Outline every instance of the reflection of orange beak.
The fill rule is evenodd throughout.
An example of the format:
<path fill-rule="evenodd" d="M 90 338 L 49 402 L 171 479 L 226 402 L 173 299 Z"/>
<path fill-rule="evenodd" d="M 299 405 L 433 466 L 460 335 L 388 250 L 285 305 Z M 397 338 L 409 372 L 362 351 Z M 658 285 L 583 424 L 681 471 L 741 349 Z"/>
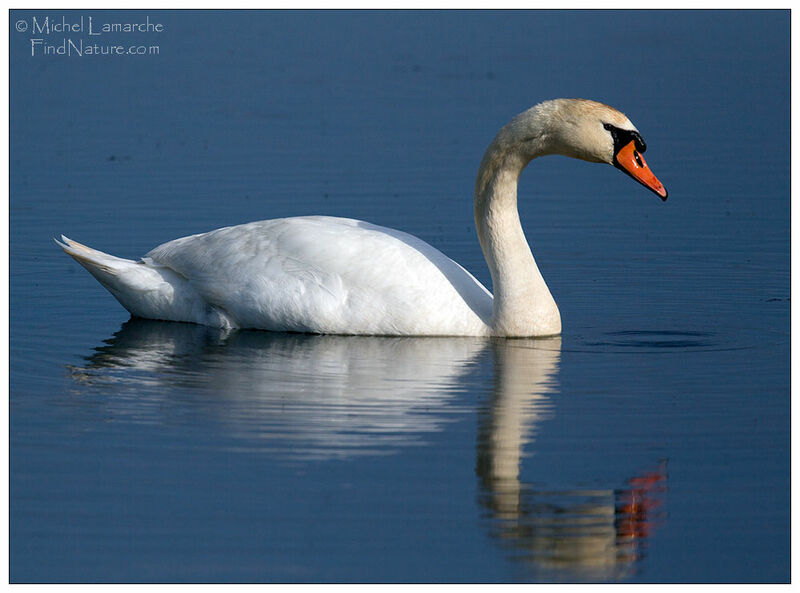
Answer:
<path fill-rule="evenodd" d="M 640 183 L 659 195 L 664 202 L 667 198 L 667 191 L 663 185 L 655 176 L 647 165 L 641 153 L 636 150 L 635 143 L 632 139 L 632 141 L 620 149 L 615 156 L 616 166 L 624 171 Z"/>

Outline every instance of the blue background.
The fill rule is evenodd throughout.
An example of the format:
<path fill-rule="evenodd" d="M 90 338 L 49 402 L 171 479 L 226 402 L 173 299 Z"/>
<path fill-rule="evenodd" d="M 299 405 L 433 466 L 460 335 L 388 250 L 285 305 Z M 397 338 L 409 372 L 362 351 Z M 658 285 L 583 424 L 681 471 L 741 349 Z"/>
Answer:
<path fill-rule="evenodd" d="M 789 580 L 790 294 L 789 11 L 244 12 L 12 11 L 10 21 L 10 565 L 12 582 L 65 581 L 614 581 L 785 582 Z M 562 158 L 536 160 L 520 179 L 520 213 L 537 261 L 561 309 L 564 332 L 561 342 L 377 341 L 243 333 L 232 337 L 181 324 L 135 322 L 94 280 L 51 243 L 60 233 L 121 257 L 136 258 L 163 241 L 231 224 L 306 213 L 348 216 L 407 231 L 430 242 L 491 286 L 473 228 L 471 200 L 477 164 L 497 129 L 522 110 L 554 97 L 585 97 L 611 104 L 627 114 L 648 142 L 647 161 L 671 193 L 665 204 L 613 169 Z M 159 22 L 162 33 L 108 33 L 91 42 L 159 47 L 157 55 L 31 55 L 32 18 L 96 23 Z M 520 441 L 519 509 L 509 515 L 499 507 L 505 485 L 486 482 L 480 461 L 498 454 L 491 435 L 516 400 L 526 429 Z M 548 561 L 575 534 L 557 520 L 611 514 L 611 532 L 576 531 L 606 551 L 575 553 L 559 564 Z M 643 496 L 636 537 L 623 536 L 624 500 Z M 90 39 L 86 31 L 40 36 L 51 45 Z"/>

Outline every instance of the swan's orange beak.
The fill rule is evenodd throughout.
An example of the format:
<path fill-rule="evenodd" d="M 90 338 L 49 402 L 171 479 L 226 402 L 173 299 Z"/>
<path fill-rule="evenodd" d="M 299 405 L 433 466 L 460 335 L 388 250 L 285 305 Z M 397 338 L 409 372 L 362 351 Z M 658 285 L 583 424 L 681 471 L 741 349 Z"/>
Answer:
<path fill-rule="evenodd" d="M 636 150 L 635 143 L 632 139 L 632 141 L 620 149 L 615 156 L 615 166 L 621 169 L 640 183 L 654 192 L 661 197 L 663 202 L 667 199 L 667 191 L 661 182 L 657 179 L 648 166 L 640 152 Z"/>

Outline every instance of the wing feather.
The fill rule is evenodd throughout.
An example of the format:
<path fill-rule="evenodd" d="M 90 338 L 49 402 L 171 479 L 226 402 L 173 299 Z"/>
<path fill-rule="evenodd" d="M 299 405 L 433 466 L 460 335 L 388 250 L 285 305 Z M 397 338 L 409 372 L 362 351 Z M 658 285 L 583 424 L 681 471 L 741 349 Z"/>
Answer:
<path fill-rule="evenodd" d="M 480 283 L 460 266 L 426 243 L 408 234 L 355 220 L 329 217 L 297 217 L 250 223 L 174 240 L 157 247 L 145 256 L 145 261 L 170 268 L 190 281 L 195 289 L 212 305 L 224 309 L 240 326 L 264 329 L 331 333 L 412 334 L 476 334 L 476 329 L 485 325 L 491 313 L 491 295 Z"/>

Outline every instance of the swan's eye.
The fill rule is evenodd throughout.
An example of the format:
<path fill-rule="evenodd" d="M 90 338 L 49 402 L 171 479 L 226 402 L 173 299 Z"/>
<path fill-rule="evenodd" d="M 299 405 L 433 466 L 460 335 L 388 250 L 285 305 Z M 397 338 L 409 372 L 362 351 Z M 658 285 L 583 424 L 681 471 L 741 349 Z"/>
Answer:
<path fill-rule="evenodd" d="M 608 123 L 604 123 L 603 126 L 611 135 L 614 142 L 615 153 L 622 147 L 633 141 L 635 142 L 635 147 L 639 154 L 646 151 L 646 144 L 641 136 L 637 131 L 631 130 L 624 130 L 612 125 Z M 640 163 L 640 160 L 637 153 L 636 161 Z"/>
<path fill-rule="evenodd" d="M 638 151 L 634 149 L 633 154 L 634 158 L 639 167 L 643 167 L 644 166 L 641 159 Z"/>

